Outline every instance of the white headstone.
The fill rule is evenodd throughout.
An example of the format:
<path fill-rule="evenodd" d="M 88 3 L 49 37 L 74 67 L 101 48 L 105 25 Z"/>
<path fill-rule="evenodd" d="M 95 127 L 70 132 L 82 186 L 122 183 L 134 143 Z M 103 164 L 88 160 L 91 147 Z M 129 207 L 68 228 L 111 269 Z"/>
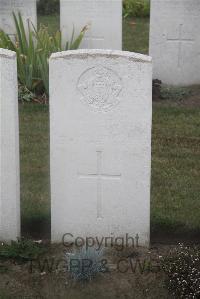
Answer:
<path fill-rule="evenodd" d="M 20 212 L 19 179 L 19 144 L 18 113 L 17 81 L 17 73 L 16 54 L 11 51 L 0 49 L 0 240 L 9 241 L 14 240 L 18 237 L 20 237 Z"/>
<path fill-rule="evenodd" d="M 26 30 L 28 30 L 28 22 L 26 21 L 30 20 L 30 24 L 31 26 L 31 22 L 36 28 L 37 26 L 37 17 L 36 0 L 1 0 L 0 3 L 0 29 L 4 30 L 6 33 L 12 36 L 16 33 L 16 29 L 13 17 L 13 11 L 17 16 L 19 12 L 20 12 L 25 25 Z"/>
<path fill-rule="evenodd" d="M 85 37 L 81 44 L 81 48 L 92 49 L 111 49 L 122 50 L 122 1 L 120 0 L 60 0 L 60 15 L 61 29 L 64 42 L 71 40 L 72 33 L 73 31 L 73 26 L 75 30 L 75 36 L 76 38 L 85 25 L 89 24 L 90 29 L 86 33 Z"/>
<path fill-rule="evenodd" d="M 200 27 L 200 0 L 151 0 L 151 13 L 150 36 L 150 54 L 153 59 L 153 75 L 154 79 L 159 79 L 163 81 L 163 83 L 174 85 L 181 85 L 200 84 Z"/>
<path fill-rule="evenodd" d="M 104 50 L 78 50 L 53 54 L 50 60 L 50 106 L 51 140 L 51 189 L 52 211 L 52 241 L 61 241 L 63 234 L 70 233 L 74 236 L 86 237 L 90 236 L 107 237 L 112 236 L 139 235 L 141 245 L 148 245 L 149 240 L 150 214 L 151 126 L 152 96 L 152 66 L 150 57 L 134 53 Z"/>

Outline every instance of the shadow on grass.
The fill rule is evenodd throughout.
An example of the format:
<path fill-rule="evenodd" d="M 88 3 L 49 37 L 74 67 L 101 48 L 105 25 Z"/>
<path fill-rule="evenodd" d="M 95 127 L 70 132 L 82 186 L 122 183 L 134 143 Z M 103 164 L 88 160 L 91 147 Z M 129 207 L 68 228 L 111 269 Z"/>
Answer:
<path fill-rule="evenodd" d="M 189 244 L 200 244 L 200 229 L 193 228 L 188 228 L 185 224 L 177 222 L 172 224 L 172 223 L 164 221 L 160 219 L 153 220 L 151 226 L 151 243 L 170 244 L 186 243 Z M 26 238 L 31 238 L 39 240 L 51 240 L 51 225 L 50 216 L 38 217 L 27 218 L 23 218 L 21 227 L 22 231 L 22 236 Z"/>
<path fill-rule="evenodd" d="M 151 223 L 151 243 L 172 244 L 184 243 L 191 244 L 199 244 L 200 242 L 200 229 L 196 228 L 189 228 L 186 224 L 179 222 L 174 222 L 166 221 L 166 219 L 153 219 Z"/>
<path fill-rule="evenodd" d="M 40 217 L 42 216 L 35 216 L 37 217 L 27 218 L 23 218 L 22 221 L 21 226 L 22 236 L 26 238 L 40 239 L 44 240 L 50 240 L 51 236 L 51 225 L 50 216 Z"/>

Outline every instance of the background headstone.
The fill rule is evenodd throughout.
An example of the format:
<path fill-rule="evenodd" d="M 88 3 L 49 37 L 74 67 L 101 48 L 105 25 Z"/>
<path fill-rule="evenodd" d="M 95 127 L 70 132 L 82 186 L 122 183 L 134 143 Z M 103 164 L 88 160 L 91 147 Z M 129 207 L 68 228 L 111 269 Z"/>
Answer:
<path fill-rule="evenodd" d="M 28 29 L 27 20 L 29 19 L 32 24 L 37 28 L 37 17 L 36 0 L 1 0 L 0 3 L 0 29 L 4 30 L 7 34 L 11 35 L 11 36 L 16 33 L 16 31 L 12 13 L 14 12 L 17 16 L 19 11 L 20 12 L 22 16 L 24 23 L 26 27 L 26 31 Z"/>
<path fill-rule="evenodd" d="M 151 11 L 150 34 L 150 54 L 153 59 L 153 78 L 162 80 L 163 83 L 174 85 L 187 85 L 200 83 L 200 20 L 200 0 L 151 0 Z"/>
<path fill-rule="evenodd" d="M 19 139 L 18 116 L 17 78 L 17 71 L 16 54 L 11 51 L 0 49 L 0 240 L 8 241 L 13 240 L 20 236 L 20 194 L 19 187 Z"/>
<path fill-rule="evenodd" d="M 71 40 L 73 29 L 73 25 L 75 30 L 75 36 L 78 35 L 85 25 L 89 24 L 90 29 L 86 33 L 84 40 L 81 44 L 81 48 L 94 49 L 111 49 L 122 50 L 122 0 L 61 0 L 60 2 L 60 18 L 62 35 L 65 42 Z"/>
<path fill-rule="evenodd" d="M 148 245 L 149 241 L 150 215 L 151 125 L 152 97 L 152 66 L 150 57 L 134 53 L 104 50 L 78 50 L 53 54 L 50 60 L 50 106 L 51 140 L 51 189 L 52 211 L 52 241 L 61 241 L 63 234 L 68 233 L 81 237 L 92 236 L 123 236 L 127 233 L 132 236 L 139 235 L 141 245 Z"/>

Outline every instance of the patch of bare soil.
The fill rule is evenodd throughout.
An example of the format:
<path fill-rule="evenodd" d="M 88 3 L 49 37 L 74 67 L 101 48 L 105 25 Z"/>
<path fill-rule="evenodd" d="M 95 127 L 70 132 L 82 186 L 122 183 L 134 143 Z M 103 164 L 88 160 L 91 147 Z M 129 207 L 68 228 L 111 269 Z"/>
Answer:
<path fill-rule="evenodd" d="M 89 282 L 75 282 L 66 270 L 66 265 L 63 246 L 54 246 L 49 250 L 48 255 L 44 256 L 39 260 L 23 264 L 18 264 L 11 260 L 0 262 L 0 298 L 48 298 L 52 299 L 59 298 L 67 298 L 71 299 L 82 298 L 100 299 L 105 298 L 122 298 L 126 299 L 143 298 L 153 299 L 160 298 L 171 298 L 165 286 L 165 276 L 160 267 L 160 258 L 168 252 L 171 247 L 169 246 L 154 245 L 152 249 L 128 248 L 122 251 L 115 249 L 108 249 L 105 258 L 107 262 L 107 272 L 103 273 L 99 273 L 95 279 Z"/>
<path fill-rule="evenodd" d="M 194 108 L 200 108 L 200 92 L 199 94 L 193 95 L 180 101 L 180 105 L 185 107 Z"/>

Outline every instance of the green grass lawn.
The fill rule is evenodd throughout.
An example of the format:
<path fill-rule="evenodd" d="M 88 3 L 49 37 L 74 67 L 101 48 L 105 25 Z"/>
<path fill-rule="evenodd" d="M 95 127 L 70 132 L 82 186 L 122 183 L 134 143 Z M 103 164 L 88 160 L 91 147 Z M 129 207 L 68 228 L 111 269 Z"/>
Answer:
<path fill-rule="evenodd" d="M 23 231 L 27 233 L 40 231 L 42 236 L 43 232 L 46 236 L 46 230 L 49 231 L 50 217 L 50 187 L 49 178 L 50 174 L 49 167 L 49 130 L 48 109 L 48 105 L 30 104 L 20 105 L 20 141 L 21 175 L 21 199 L 22 223 Z"/>
<path fill-rule="evenodd" d="M 177 232 L 178 233 L 195 232 L 200 231 L 200 203 L 199 199 L 200 189 L 199 183 L 200 171 L 200 109 L 177 106 L 170 101 L 163 103 L 155 104 L 153 108 L 152 172 L 151 211 L 151 224 L 153 232 L 168 232 L 172 235 Z M 21 155 L 21 193 L 22 223 L 25 232 L 39 232 L 46 235 L 50 230 L 50 207 L 49 174 L 49 119 L 48 106 L 36 104 L 20 104 L 20 133 Z M 130 50 L 144 53 L 148 52 L 148 19 L 137 19 L 133 21 L 128 20 L 124 21 L 123 33 L 124 31 L 123 46 L 124 50 Z M 59 23 L 57 16 L 50 17 L 40 17 L 38 21 L 50 25 L 51 30 L 55 30 Z"/>
<path fill-rule="evenodd" d="M 199 178 L 200 174 L 200 109 L 190 109 L 181 107 L 161 106 L 154 106 L 153 115 L 153 131 L 152 154 L 152 170 L 151 223 L 153 231 L 168 232 L 174 234 L 176 231 L 181 233 L 190 232 L 190 233 L 200 231 L 200 202 L 199 198 L 200 190 Z"/>
<path fill-rule="evenodd" d="M 149 19 L 147 18 L 137 18 L 133 20 L 127 19 L 123 21 L 123 50 L 124 50 L 141 53 L 144 54 L 148 54 L 149 42 Z"/>

